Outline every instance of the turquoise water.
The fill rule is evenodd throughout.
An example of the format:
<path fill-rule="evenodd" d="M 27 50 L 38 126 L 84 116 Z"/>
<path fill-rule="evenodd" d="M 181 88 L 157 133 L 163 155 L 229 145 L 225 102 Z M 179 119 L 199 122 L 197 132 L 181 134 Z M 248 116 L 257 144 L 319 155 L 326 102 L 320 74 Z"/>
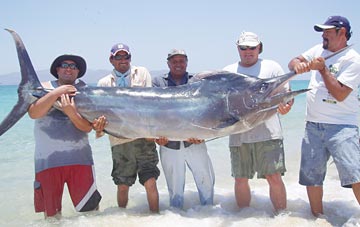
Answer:
<path fill-rule="evenodd" d="M 161 174 L 157 182 L 160 198 L 160 215 L 149 215 L 144 189 L 138 182 L 130 188 L 129 203 L 127 209 L 118 209 L 116 202 L 116 188 L 110 176 L 112 165 L 109 141 L 107 137 L 96 139 L 94 133 L 90 133 L 89 137 L 93 152 L 95 164 L 97 185 L 103 196 L 99 212 L 80 214 L 75 212 L 65 187 L 63 199 L 63 219 L 56 221 L 45 221 L 42 214 L 35 214 L 33 206 L 33 180 L 34 176 L 33 155 L 34 150 L 33 127 L 33 120 L 26 115 L 12 128 L 0 137 L 0 226 L 146 226 L 228 226 L 343 226 L 360 226 L 360 210 L 351 190 L 340 188 L 335 165 L 328 164 L 328 175 L 325 182 L 324 203 L 325 211 L 329 217 L 325 219 L 313 219 L 310 213 L 305 188 L 297 184 L 300 155 L 300 145 L 304 128 L 305 94 L 301 94 L 295 98 L 295 103 L 291 111 L 286 115 L 281 117 L 284 134 L 284 141 L 287 171 L 283 179 L 287 189 L 288 205 L 288 212 L 274 218 L 272 207 L 269 200 L 267 183 L 263 180 L 255 180 L 250 181 L 252 197 L 251 207 L 241 210 L 237 208 L 233 193 L 233 180 L 230 174 L 230 163 L 227 137 L 211 141 L 207 143 L 209 154 L 213 162 L 216 177 L 215 188 L 215 202 L 213 206 L 203 207 L 199 206 L 197 191 L 191 175 L 188 169 L 185 190 L 185 210 L 174 210 L 168 207 L 168 194 L 164 176 Z M 17 100 L 17 86 L 0 86 L 0 119 L 4 119 Z M 291 81 L 292 90 L 302 89 L 307 87 L 309 81 Z"/>

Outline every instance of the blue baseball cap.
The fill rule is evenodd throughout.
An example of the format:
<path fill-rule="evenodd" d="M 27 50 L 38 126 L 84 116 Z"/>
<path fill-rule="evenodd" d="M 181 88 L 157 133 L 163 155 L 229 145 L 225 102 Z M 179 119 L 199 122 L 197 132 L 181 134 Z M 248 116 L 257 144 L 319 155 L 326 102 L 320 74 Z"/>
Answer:
<path fill-rule="evenodd" d="M 130 49 L 128 45 L 121 43 L 120 43 L 113 45 L 114 46 L 110 49 L 112 50 L 110 51 L 112 56 L 115 56 L 119 51 L 123 51 L 127 53 L 129 55 L 131 55 Z"/>
<path fill-rule="evenodd" d="M 328 17 L 324 24 L 315 24 L 314 26 L 314 30 L 318 32 L 322 32 L 324 30 L 334 28 L 339 28 L 344 27 L 347 31 L 349 33 L 351 29 L 350 23 L 349 22 L 347 18 L 340 16 L 331 16 L 329 17 Z"/>

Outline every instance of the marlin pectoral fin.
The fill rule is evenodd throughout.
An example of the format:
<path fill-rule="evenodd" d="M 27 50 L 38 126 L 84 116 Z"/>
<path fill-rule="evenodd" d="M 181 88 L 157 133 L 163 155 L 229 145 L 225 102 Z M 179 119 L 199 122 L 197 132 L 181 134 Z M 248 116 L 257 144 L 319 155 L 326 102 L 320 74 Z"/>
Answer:
<path fill-rule="evenodd" d="M 262 109 L 256 112 L 257 114 L 260 113 L 270 111 L 278 108 L 278 106 L 273 106 L 268 108 Z"/>
<path fill-rule="evenodd" d="M 238 122 L 240 120 L 234 117 L 229 117 L 231 118 L 227 118 L 227 119 L 220 122 L 216 125 L 211 125 L 213 126 L 207 125 L 192 124 L 193 126 L 204 129 L 209 130 L 216 130 L 225 128 L 234 124 Z"/>
<path fill-rule="evenodd" d="M 222 121 L 215 127 L 212 129 L 221 129 L 231 126 L 239 121 L 239 119 L 237 117 L 231 116 L 230 117 L 226 119 L 222 119 L 224 120 Z"/>

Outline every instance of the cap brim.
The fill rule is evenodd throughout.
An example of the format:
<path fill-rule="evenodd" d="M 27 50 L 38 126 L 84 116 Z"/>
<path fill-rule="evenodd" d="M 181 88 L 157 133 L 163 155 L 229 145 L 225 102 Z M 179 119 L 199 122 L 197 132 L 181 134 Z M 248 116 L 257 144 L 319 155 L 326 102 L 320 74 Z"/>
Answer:
<path fill-rule="evenodd" d="M 126 54 L 131 55 L 131 53 L 125 49 L 121 49 L 117 50 L 115 53 L 111 53 L 112 56 L 115 56 L 118 52 L 122 51 L 128 53 Z"/>
<path fill-rule="evenodd" d="M 178 56 L 183 56 L 187 58 L 187 55 L 186 54 L 176 53 L 177 54 L 168 55 L 167 60 L 168 60 L 175 56 L 180 55 Z"/>
<path fill-rule="evenodd" d="M 333 25 L 315 24 L 317 25 L 314 25 L 314 30 L 318 32 L 320 32 L 327 29 L 331 29 L 337 27 Z"/>
<path fill-rule="evenodd" d="M 241 46 L 245 46 L 254 47 L 258 46 L 260 43 L 258 42 L 244 41 L 246 42 L 237 42 L 237 45 Z"/>

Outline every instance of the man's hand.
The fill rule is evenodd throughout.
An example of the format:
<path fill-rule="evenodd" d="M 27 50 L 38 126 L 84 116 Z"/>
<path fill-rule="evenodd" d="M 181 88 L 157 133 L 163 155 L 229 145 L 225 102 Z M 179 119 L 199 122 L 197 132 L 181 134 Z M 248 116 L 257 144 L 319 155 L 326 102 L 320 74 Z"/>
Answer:
<path fill-rule="evenodd" d="M 316 70 L 320 71 L 324 70 L 326 66 L 325 63 L 325 59 L 322 57 L 318 57 L 309 62 L 309 69 L 312 70 Z"/>
<path fill-rule="evenodd" d="M 163 146 L 167 144 L 169 140 L 167 139 L 169 138 L 163 137 L 159 137 L 159 138 L 154 140 L 158 145 Z"/>
<path fill-rule="evenodd" d="M 102 132 L 107 124 L 109 123 L 106 121 L 106 117 L 103 115 L 95 119 L 94 120 L 92 123 L 92 128 L 97 132 Z"/>
<path fill-rule="evenodd" d="M 205 141 L 202 139 L 193 138 L 189 138 L 188 140 L 187 138 L 187 142 L 194 144 L 199 144 Z"/>
<path fill-rule="evenodd" d="M 297 73 L 295 74 L 300 74 L 305 73 L 310 71 L 309 64 L 308 62 L 301 62 L 297 63 L 295 66 L 294 64 L 294 68 L 293 70 Z"/>
<path fill-rule="evenodd" d="M 77 110 L 75 105 L 74 98 L 69 96 L 68 94 L 62 94 L 60 97 L 60 103 L 59 103 L 62 110 L 66 115 L 70 117 L 72 115 L 77 114 Z"/>
<path fill-rule="evenodd" d="M 286 114 L 290 111 L 292 106 L 294 102 L 294 99 L 291 100 L 285 104 L 284 103 L 280 103 L 277 110 L 281 115 L 285 115 Z"/>
<path fill-rule="evenodd" d="M 103 131 L 105 127 L 108 123 L 105 116 L 103 115 L 95 119 L 94 120 L 92 123 L 92 127 L 96 132 L 96 138 L 98 138 L 102 137 L 105 133 Z"/>

